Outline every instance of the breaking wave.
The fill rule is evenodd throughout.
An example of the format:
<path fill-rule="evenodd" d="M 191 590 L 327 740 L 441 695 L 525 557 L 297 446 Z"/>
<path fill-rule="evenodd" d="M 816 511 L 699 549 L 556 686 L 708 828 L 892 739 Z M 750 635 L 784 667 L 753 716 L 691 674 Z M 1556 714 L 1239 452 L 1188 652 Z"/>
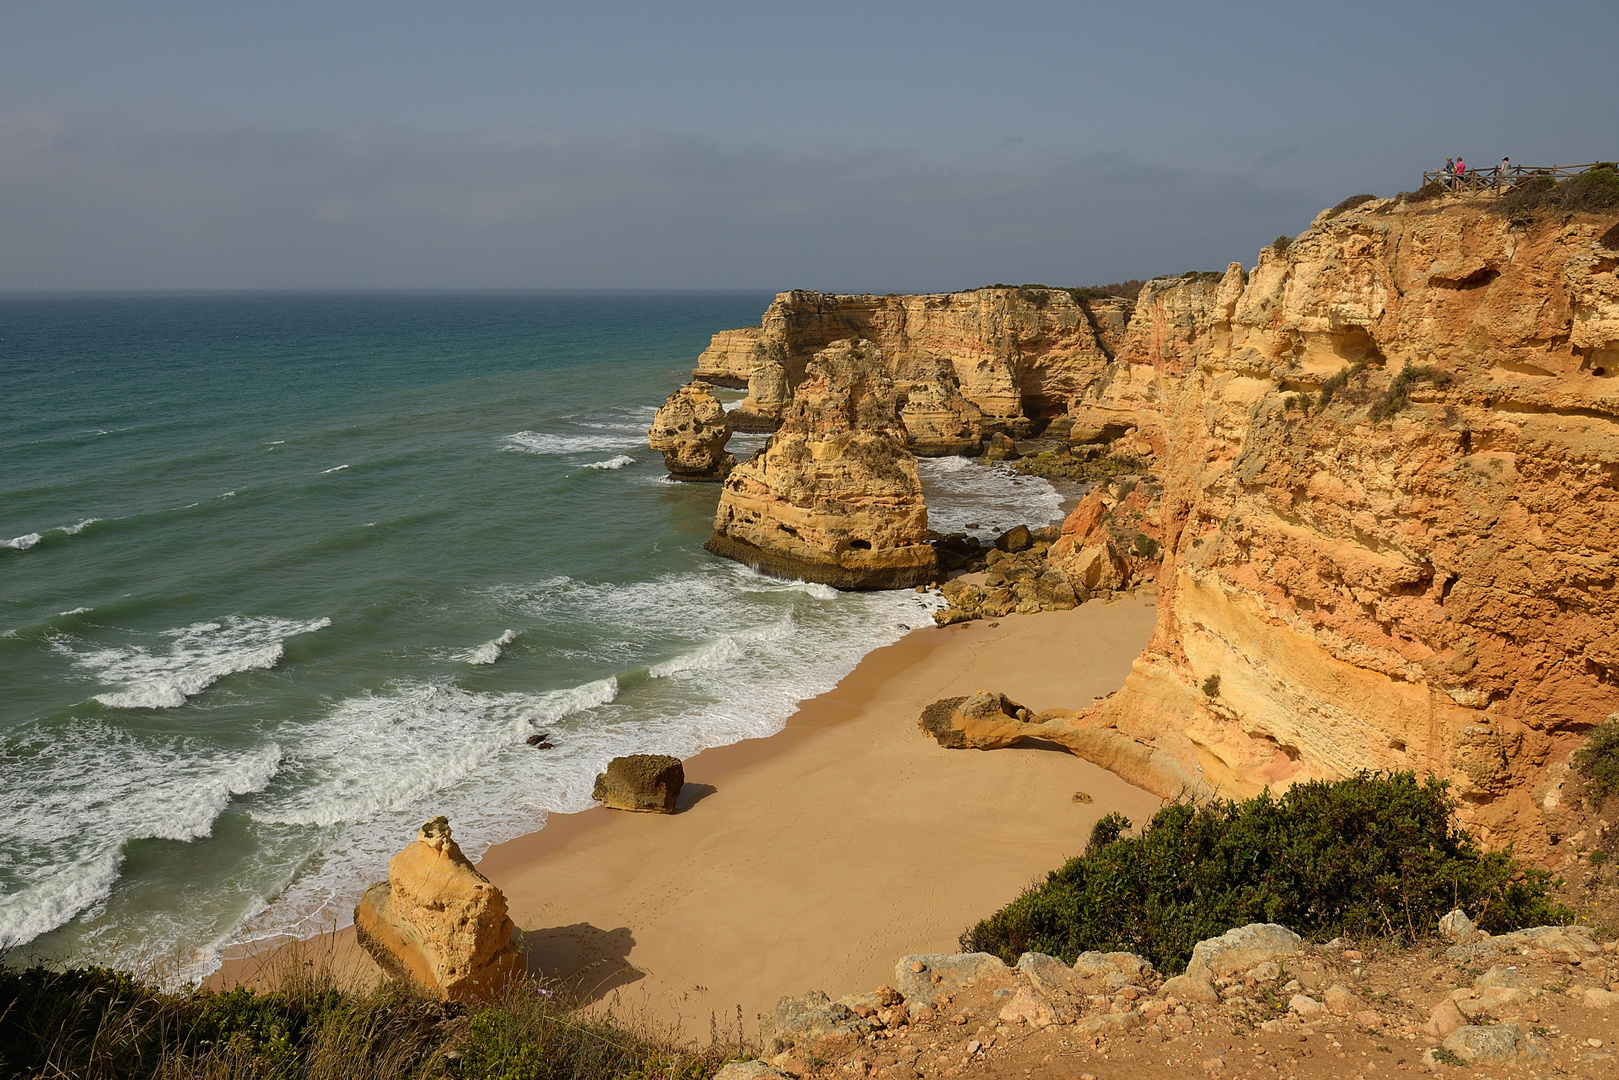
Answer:
<path fill-rule="evenodd" d="M 95 696 L 95 700 L 110 708 L 175 708 L 227 675 L 276 667 L 284 655 L 284 638 L 330 627 L 330 618 L 302 621 L 275 618 L 234 616 L 219 621 L 198 623 L 160 635 L 170 640 L 165 648 L 136 644 L 78 652 L 70 639 L 55 637 L 52 645 L 71 656 L 75 665 L 115 688 Z"/>

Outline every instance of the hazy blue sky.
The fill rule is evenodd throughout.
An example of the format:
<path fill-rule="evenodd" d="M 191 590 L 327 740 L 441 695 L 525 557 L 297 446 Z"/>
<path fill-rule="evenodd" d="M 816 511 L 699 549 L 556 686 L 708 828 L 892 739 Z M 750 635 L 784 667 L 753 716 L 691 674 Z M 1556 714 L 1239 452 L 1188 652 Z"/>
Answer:
<path fill-rule="evenodd" d="M 1349 194 L 1414 188 L 1420 172 L 1459 152 L 1473 162 L 1569 163 L 1619 157 L 1619 3 L 1069 3 L 590 3 L 281 2 L 273 4 L 0 0 L 0 289 L 404 287 L 737 287 L 904 291 L 1018 281 L 1078 285 L 1252 260 L 1259 246 Z"/>

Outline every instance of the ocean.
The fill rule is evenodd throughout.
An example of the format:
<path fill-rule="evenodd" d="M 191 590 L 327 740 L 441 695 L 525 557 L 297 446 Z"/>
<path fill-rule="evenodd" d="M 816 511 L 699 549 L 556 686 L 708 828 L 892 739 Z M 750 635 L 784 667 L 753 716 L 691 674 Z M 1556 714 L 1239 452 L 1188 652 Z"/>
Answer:
<path fill-rule="evenodd" d="M 177 986 L 203 977 L 227 954 L 347 925 L 357 896 L 426 818 L 445 813 L 468 855 L 543 826 L 548 814 L 588 809 L 594 775 L 617 753 L 679 754 L 776 733 L 799 701 L 829 689 L 868 652 L 929 621 L 937 598 L 912 592 L 854 594 L 766 577 L 705 552 L 718 487 L 670 483 L 644 436 L 656 406 L 683 381 L 713 331 L 757 322 L 768 293 L 0 297 L 0 822 L 0 947 L 9 963 L 107 963 Z M 1049 484 L 955 457 L 921 463 L 934 528 L 994 531 L 1058 517 L 1059 497 Z M 731 447 L 742 458 L 764 440 L 737 436 Z M 528 745 L 543 730 L 554 748 Z"/>

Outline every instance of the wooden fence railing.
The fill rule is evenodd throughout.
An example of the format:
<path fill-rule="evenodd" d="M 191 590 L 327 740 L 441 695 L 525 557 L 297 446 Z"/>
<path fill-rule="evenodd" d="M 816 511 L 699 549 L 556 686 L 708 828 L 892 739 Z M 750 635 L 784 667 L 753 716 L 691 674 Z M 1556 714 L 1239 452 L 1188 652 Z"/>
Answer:
<path fill-rule="evenodd" d="M 1438 182 L 1455 194 L 1501 194 L 1523 180 L 1537 175 L 1559 180 L 1582 173 L 1602 163 L 1591 163 L 1586 165 L 1539 167 L 1512 165 L 1505 171 L 1499 166 L 1478 170 L 1469 169 L 1462 177 L 1458 178 L 1442 169 L 1423 173 L 1422 187 Z"/>

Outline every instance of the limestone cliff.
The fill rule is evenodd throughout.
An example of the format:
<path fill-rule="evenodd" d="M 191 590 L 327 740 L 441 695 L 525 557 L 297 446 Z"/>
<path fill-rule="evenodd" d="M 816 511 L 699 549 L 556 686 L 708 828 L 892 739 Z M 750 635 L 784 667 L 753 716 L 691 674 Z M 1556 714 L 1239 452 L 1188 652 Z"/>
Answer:
<path fill-rule="evenodd" d="M 1467 817 L 1486 840 L 1541 851 L 1558 840 L 1556 813 L 1547 809 L 1547 768 L 1567 758 L 1581 734 L 1619 707 L 1619 283 L 1619 251 L 1603 242 L 1612 219 L 1580 216 L 1515 225 L 1482 204 L 1383 202 L 1323 215 L 1281 251 L 1265 248 L 1254 269 L 1154 282 L 1146 290 L 1107 374 L 1080 392 L 1071 413 L 1075 428 L 1133 440 L 1130 454 L 1151 460 L 1164 492 L 1154 511 L 1163 545 L 1158 629 L 1122 691 L 1081 717 L 1173 751 L 1224 794 L 1361 769 L 1413 768 L 1452 779 Z"/>
<path fill-rule="evenodd" d="M 748 385 L 749 373 L 755 346 L 759 340 L 760 330 L 757 326 L 721 331 L 712 336 L 710 346 L 701 353 L 693 373 L 694 378 L 716 385 L 733 388 L 742 388 Z"/>
<path fill-rule="evenodd" d="M 734 465 L 734 458 L 724 449 L 731 432 L 725 411 L 713 394 L 710 384 L 695 380 L 671 395 L 657 412 L 648 432 L 650 449 L 662 453 L 670 478 L 683 481 L 716 482 L 724 479 Z"/>
<path fill-rule="evenodd" d="M 497 999 L 510 981 L 524 975 L 523 960 L 512 941 L 514 930 L 503 894 L 472 866 L 453 839 L 445 817 L 426 822 L 414 840 L 389 861 L 389 879 L 368 888 L 355 912 L 356 939 L 391 976 L 448 998 Z"/>
<path fill-rule="evenodd" d="M 918 456 L 931 457 L 960 455 L 975 456 L 982 451 L 983 421 L 981 410 L 962 395 L 957 377 L 952 367 L 940 360 L 934 378 L 913 383 L 901 414 L 909 446 Z"/>
<path fill-rule="evenodd" d="M 768 308 L 759 327 L 719 333 L 701 357 L 694 375 L 726 385 L 754 384 L 756 357 L 768 355 L 781 365 L 783 385 L 788 390 L 803 380 L 810 357 L 836 340 L 870 339 L 882 352 L 903 402 L 916 384 L 936 384 L 941 361 L 953 371 L 960 394 L 981 412 L 986 432 L 1004 430 L 1020 435 L 1064 412 L 1072 398 L 1096 385 L 1125 336 L 1133 302 L 1115 297 L 1091 297 L 1079 291 L 1038 287 L 995 287 L 955 293 L 904 296 L 840 295 L 797 290 L 780 294 Z"/>
<path fill-rule="evenodd" d="M 784 414 L 781 427 L 754 456 L 734 469 L 723 487 L 709 550 L 771 572 L 851 589 L 907 587 L 932 580 L 938 571 L 935 555 L 928 541 L 927 514 L 914 458 L 907 449 L 897 409 L 897 392 L 881 351 L 869 341 L 840 341 L 814 355 Z"/>

